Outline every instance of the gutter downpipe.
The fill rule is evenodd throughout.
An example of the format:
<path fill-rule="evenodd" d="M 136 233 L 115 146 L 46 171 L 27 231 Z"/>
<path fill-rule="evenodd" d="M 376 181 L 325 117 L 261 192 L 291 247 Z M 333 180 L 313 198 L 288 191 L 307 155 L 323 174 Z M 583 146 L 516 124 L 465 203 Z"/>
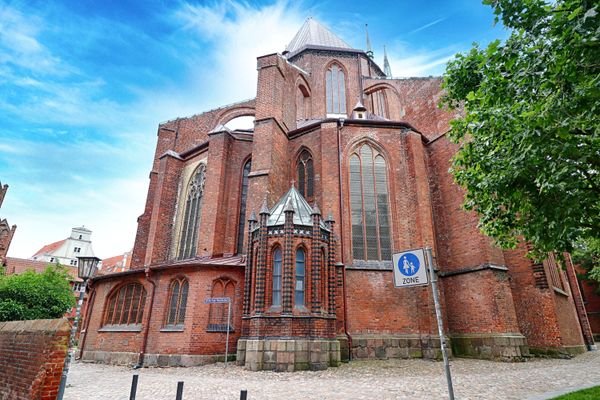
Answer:
<path fill-rule="evenodd" d="M 87 337 L 87 333 L 91 317 L 90 317 L 93 310 L 93 306 L 95 301 L 96 293 L 96 289 L 91 287 L 91 282 L 87 284 L 92 288 L 87 302 L 84 317 L 85 315 L 85 323 L 80 332 L 80 336 L 83 332 L 83 336 L 81 339 L 81 343 L 79 347 L 79 356 L 75 359 L 80 360 L 83 354 L 85 344 Z"/>
<path fill-rule="evenodd" d="M 156 287 L 156 282 L 150 278 L 151 272 L 148 266 L 145 269 L 145 276 L 148 281 L 152 285 L 152 289 L 149 307 L 148 311 L 148 315 L 144 332 L 142 344 L 138 359 L 138 364 L 133 368 L 137 369 L 143 367 L 144 358 L 146 351 L 149 331 L 152 312 L 155 295 Z"/>
<path fill-rule="evenodd" d="M 340 223 L 340 232 L 343 232 L 343 222 L 342 199 L 342 179 L 341 156 L 342 156 L 341 149 L 341 141 L 340 137 L 343 126 L 344 120 L 340 118 L 337 125 L 337 135 L 338 157 L 339 197 Z M 348 339 L 348 360 L 352 361 L 352 338 L 348 331 L 347 321 L 348 321 L 347 301 L 346 284 L 346 268 L 344 264 L 342 267 L 343 301 L 344 313 L 344 333 Z M 343 235 L 341 235 L 342 239 L 340 242 L 340 257 L 343 261 L 344 255 L 344 246 Z"/>

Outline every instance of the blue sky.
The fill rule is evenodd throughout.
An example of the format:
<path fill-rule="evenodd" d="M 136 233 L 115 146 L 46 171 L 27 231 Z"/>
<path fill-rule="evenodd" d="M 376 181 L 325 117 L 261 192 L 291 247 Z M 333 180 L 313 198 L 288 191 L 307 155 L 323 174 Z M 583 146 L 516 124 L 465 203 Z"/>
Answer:
<path fill-rule="evenodd" d="M 220 1 L 114 0 L 12 1 L 0 0 L 0 182 L 11 186 L 0 211 L 0 217 L 18 225 L 8 256 L 28 258 L 43 245 L 67 237 L 72 227 L 84 225 L 92 230 L 93 247 L 98 257 L 105 258 L 131 249 L 135 238 L 136 220 L 143 210 L 156 138 L 157 125 L 162 121 L 192 114 L 255 96 L 256 56 L 282 51 L 308 16 L 314 17 L 355 48 L 365 48 L 364 24 L 368 24 L 370 37 L 376 60 L 382 66 L 383 48 L 386 44 L 394 77 L 441 75 L 446 62 L 457 52 L 468 50 L 474 41 L 484 45 L 494 39 L 508 36 L 501 26 L 494 26 L 492 10 L 472 0 L 434 1 Z"/>

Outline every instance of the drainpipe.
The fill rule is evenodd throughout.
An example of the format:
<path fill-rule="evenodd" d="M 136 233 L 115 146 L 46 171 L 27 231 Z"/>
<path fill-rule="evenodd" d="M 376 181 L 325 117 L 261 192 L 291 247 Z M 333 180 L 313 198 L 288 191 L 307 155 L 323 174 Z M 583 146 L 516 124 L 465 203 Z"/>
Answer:
<path fill-rule="evenodd" d="M 80 335 L 83 333 L 83 337 L 81 338 L 81 342 L 79 348 L 79 355 L 77 359 L 79 361 L 82 357 L 87 336 L 87 333 L 90 322 L 91 317 L 91 313 L 92 313 L 96 295 L 96 289 L 91 287 L 92 283 L 90 281 L 89 285 L 91 289 L 91 293 L 90 294 L 87 302 L 84 317 L 85 315 L 85 323 L 81 330 Z"/>
<path fill-rule="evenodd" d="M 343 232 L 344 226 L 343 222 L 342 193 L 342 176 L 341 159 L 342 155 L 341 146 L 341 129 L 343 128 L 344 120 L 340 118 L 337 125 L 337 136 L 338 158 L 338 170 L 339 198 L 338 196 L 340 215 L 340 231 L 341 235 L 340 246 L 340 252 L 342 263 L 344 258 L 344 239 Z M 348 358 L 350 362 L 352 359 L 352 338 L 349 333 L 347 324 L 348 318 L 347 302 L 346 283 L 346 268 L 344 264 L 342 268 L 343 299 L 344 315 L 344 333 L 348 339 Z"/>
<path fill-rule="evenodd" d="M 138 364 L 133 367 L 136 369 L 143 367 L 144 357 L 146 352 L 148 337 L 150 326 L 152 312 L 155 295 L 156 287 L 156 282 L 150 278 L 151 273 L 150 269 L 146 266 L 145 273 L 146 278 L 152 286 L 151 296 L 147 316 L 141 349 L 138 359 Z"/>

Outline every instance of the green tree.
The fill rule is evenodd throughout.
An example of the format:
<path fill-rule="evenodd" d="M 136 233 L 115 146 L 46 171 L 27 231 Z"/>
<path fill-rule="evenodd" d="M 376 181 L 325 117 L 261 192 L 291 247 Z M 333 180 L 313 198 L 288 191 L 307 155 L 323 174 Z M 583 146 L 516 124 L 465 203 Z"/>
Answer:
<path fill-rule="evenodd" d="M 481 230 L 503 247 L 513 247 L 522 237 L 533 246 L 532 256 L 539 259 L 551 251 L 572 252 L 576 243 L 592 243 L 600 237 L 600 25 L 598 1 L 580 0 L 484 0 L 485 4 L 492 6 L 496 16 L 510 31 L 510 36 L 504 42 L 494 41 L 485 50 L 476 45 L 466 54 L 459 54 L 448 64 L 444 77 L 445 96 L 440 104 L 449 108 L 462 110 L 461 117 L 452 122 L 450 138 L 459 143 L 460 148 L 453 160 L 452 171 L 457 182 L 466 189 L 465 207 L 479 214 Z"/>
<path fill-rule="evenodd" d="M 10 275 L 0 276 L 0 321 L 24 320 L 58 318 L 64 315 L 69 309 L 75 305 L 75 298 L 69 282 L 71 278 L 63 266 L 48 266 L 42 274 L 31 270 L 19 275 Z"/>

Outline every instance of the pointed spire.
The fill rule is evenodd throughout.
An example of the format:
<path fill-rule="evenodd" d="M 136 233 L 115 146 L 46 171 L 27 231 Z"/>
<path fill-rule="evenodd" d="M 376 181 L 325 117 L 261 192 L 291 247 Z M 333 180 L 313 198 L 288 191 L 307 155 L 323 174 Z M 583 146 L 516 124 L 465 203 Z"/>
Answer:
<path fill-rule="evenodd" d="M 366 38 L 366 53 L 368 57 L 372 59 L 374 56 L 371 45 L 368 30 L 368 24 L 365 24 Z"/>
<path fill-rule="evenodd" d="M 256 214 L 253 210 L 248 220 L 249 222 L 254 223 L 258 221 L 256 215 Z"/>
<path fill-rule="evenodd" d="M 316 202 L 315 202 L 313 206 L 312 205 L 313 212 L 312 210 L 312 215 L 321 215 L 321 212 Z"/>
<path fill-rule="evenodd" d="M 389 62 L 385 45 L 384 46 L 384 72 L 386 76 L 386 77 L 391 78 L 392 76 L 391 68 Z"/>
<path fill-rule="evenodd" d="M 291 197 L 290 196 L 287 200 L 286 204 L 284 208 L 284 212 L 286 213 L 290 212 L 294 213 L 295 212 L 292 201 Z"/>
<path fill-rule="evenodd" d="M 264 214 L 270 214 L 269 209 L 267 204 L 267 200 L 266 195 L 265 197 L 262 204 L 261 208 L 259 212 L 259 214 L 263 215 Z"/>

